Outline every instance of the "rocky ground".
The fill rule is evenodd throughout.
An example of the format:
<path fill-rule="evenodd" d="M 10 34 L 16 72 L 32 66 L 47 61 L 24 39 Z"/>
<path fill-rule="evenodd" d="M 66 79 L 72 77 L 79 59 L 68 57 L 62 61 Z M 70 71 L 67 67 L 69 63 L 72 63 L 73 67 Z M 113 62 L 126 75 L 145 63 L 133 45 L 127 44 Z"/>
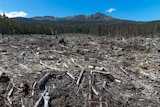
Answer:
<path fill-rule="evenodd" d="M 79 107 L 83 106 L 90 107 L 160 107 L 160 38 L 144 38 L 140 37 L 124 38 L 108 38 L 104 36 L 96 36 L 77 34 L 63 34 L 61 35 L 50 36 L 44 35 L 16 35 L 12 36 L 4 35 L 0 37 L 0 107 L 50 107 Z"/>

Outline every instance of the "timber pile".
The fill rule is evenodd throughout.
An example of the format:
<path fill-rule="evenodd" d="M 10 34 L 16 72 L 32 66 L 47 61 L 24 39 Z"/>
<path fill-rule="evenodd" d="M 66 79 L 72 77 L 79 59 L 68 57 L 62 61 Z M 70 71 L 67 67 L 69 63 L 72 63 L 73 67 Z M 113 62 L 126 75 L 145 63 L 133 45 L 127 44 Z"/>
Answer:
<path fill-rule="evenodd" d="M 101 37 L 78 34 L 66 34 L 62 35 L 53 36 L 41 35 L 19 35 L 9 36 L 5 35 L 0 38 L 0 107 L 70 107 L 75 106 L 98 107 L 122 107 L 120 106 L 129 107 L 158 107 L 160 104 L 160 38 L 144 38 L 140 37 L 130 38 L 109 38 L 102 36 Z"/>

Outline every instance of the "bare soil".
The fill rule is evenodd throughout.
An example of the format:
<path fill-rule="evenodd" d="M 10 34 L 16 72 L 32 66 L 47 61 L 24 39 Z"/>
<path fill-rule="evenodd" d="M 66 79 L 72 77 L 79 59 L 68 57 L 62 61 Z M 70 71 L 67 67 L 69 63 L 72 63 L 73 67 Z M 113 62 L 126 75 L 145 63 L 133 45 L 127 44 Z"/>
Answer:
<path fill-rule="evenodd" d="M 80 34 L 63 34 L 61 35 L 56 35 L 52 36 L 44 35 L 12 35 L 14 36 L 4 35 L 0 37 L 0 107 L 72 107 L 122 107 L 160 107 L 160 38 L 148 38 L 138 37 L 126 38 L 118 37 L 110 38 L 103 36 L 95 36 Z"/>

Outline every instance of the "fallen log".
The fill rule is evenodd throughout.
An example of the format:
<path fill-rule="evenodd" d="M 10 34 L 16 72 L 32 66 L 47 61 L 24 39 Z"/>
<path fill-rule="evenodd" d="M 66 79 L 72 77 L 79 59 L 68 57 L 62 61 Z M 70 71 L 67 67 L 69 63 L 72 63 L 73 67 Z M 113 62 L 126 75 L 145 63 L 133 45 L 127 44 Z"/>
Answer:
<path fill-rule="evenodd" d="M 47 91 L 48 90 L 44 90 L 40 97 L 36 102 L 34 106 L 35 107 L 39 107 L 42 99 L 45 94 Z"/>
<path fill-rule="evenodd" d="M 49 79 L 49 77 L 52 75 L 50 73 L 46 73 L 39 81 L 38 83 L 38 87 L 40 90 L 45 89 L 45 85 Z"/>
<path fill-rule="evenodd" d="M 77 81 L 76 84 L 79 85 L 82 79 L 84 71 L 84 69 L 83 67 L 80 73 Z"/>
<path fill-rule="evenodd" d="M 43 95 L 44 103 L 44 107 L 49 107 L 49 103 L 50 97 L 48 92 L 47 92 Z"/>

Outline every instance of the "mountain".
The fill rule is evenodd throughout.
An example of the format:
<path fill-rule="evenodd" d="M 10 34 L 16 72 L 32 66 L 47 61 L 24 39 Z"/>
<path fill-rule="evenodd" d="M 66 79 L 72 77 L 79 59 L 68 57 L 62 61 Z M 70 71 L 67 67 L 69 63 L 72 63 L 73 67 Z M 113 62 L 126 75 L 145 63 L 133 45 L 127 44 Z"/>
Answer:
<path fill-rule="evenodd" d="M 55 21 L 59 18 L 52 16 L 46 16 L 42 17 L 38 16 L 36 17 L 30 18 L 34 20 L 40 20 L 38 21 L 46 20 Z"/>
<path fill-rule="evenodd" d="M 99 12 L 98 13 L 87 16 L 86 19 L 90 20 L 94 20 L 97 21 L 95 20 L 100 21 L 109 21 L 114 20 L 116 19 L 112 17 Z"/>
<path fill-rule="evenodd" d="M 13 20 L 17 22 L 21 22 L 24 23 L 22 22 L 41 24 L 50 25 L 71 26 L 76 26 L 93 25 L 113 25 L 122 23 L 125 24 L 133 24 L 138 22 L 133 21 L 117 19 L 102 13 L 98 12 L 97 13 L 89 15 L 79 15 L 64 17 L 61 18 L 52 16 L 40 16 L 29 18 L 13 18 Z"/>
<path fill-rule="evenodd" d="M 61 19 L 65 20 L 69 20 L 82 21 L 109 21 L 114 20 L 114 18 L 99 12 L 95 13 L 97 14 L 92 14 L 87 16 L 83 15 L 79 15 L 71 16 L 63 18 Z"/>
<path fill-rule="evenodd" d="M 24 23 L 25 21 L 25 23 L 42 24 L 48 25 L 63 26 L 78 26 L 95 25 L 115 25 L 128 26 L 132 25 L 130 26 L 137 24 L 135 25 L 150 24 L 148 25 L 155 23 L 160 23 L 160 21 L 141 22 L 139 21 L 124 20 L 115 18 L 99 12 L 97 12 L 97 13 L 89 15 L 85 15 L 81 14 L 82 15 L 77 15 L 65 17 L 59 18 L 60 17 L 48 16 L 40 16 L 29 18 L 13 18 L 14 21 Z"/>
<path fill-rule="evenodd" d="M 84 33 L 96 35 L 102 35 L 117 36 L 115 35 L 122 36 L 141 36 L 139 35 L 148 36 L 159 35 L 160 27 L 160 21 L 155 21 L 145 22 L 126 20 L 118 19 L 99 12 L 94 14 L 88 15 L 77 15 L 65 17 L 61 18 L 52 16 L 47 16 L 39 17 L 41 16 L 29 18 L 12 18 L 13 22 L 8 23 L 9 22 L 10 21 L 6 18 L 1 18 L 1 19 L 3 23 L 0 23 L 0 32 L 4 33 L 13 34 L 52 34 L 71 33 Z M 8 28 L 4 28 L 3 26 L 6 25 L 7 22 L 8 24 Z"/>
<path fill-rule="evenodd" d="M 87 15 L 80 15 L 70 16 L 62 18 L 55 17 L 51 16 L 38 17 L 34 17 L 30 19 L 37 20 L 42 20 L 40 21 L 45 20 L 55 21 L 62 20 L 70 20 L 74 21 L 72 20 L 77 21 L 111 21 L 116 19 L 112 17 L 99 12 L 97 12 L 97 13 L 86 16 Z"/>

